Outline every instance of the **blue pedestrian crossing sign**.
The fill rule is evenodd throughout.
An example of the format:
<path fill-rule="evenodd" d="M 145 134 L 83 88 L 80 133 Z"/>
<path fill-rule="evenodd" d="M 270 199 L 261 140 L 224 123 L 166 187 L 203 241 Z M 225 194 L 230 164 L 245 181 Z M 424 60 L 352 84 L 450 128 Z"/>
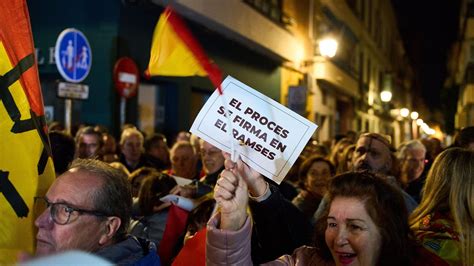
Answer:
<path fill-rule="evenodd" d="M 69 28 L 62 31 L 56 42 L 55 51 L 55 55 L 56 65 L 62 77 L 67 81 L 75 83 L 79 83 L 85 79 L 89 73 L 92 61 L 92 55 L 91 48 L 87 39 L 81 31 L 71 28 Z"/>

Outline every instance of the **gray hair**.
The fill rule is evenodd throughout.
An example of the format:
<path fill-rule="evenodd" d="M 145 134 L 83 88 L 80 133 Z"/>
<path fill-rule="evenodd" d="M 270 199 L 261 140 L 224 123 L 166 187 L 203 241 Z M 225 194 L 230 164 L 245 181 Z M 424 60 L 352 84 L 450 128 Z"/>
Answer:
<path fill-rule="evenodd" d="M 114 241 L 118 242 L 125 238 L 129 224 L 131 216 L 132 202 L 131 189 L 125 173 L 99 160 L 87 159 L 75 159 L 71 164 L 70 169 L 78 169 L 78 171 L 84 171 L 92 174 L 98 178 L 102 179 L 102 186 L 94 190 L 93 195 L 94 208 L 99 211 L 109 216 L 115 216 L 121 219 L 121 224 L 114 237 Z"/>
<path fill-rule="evenodd" d="M 137 129 L 134 127 L 132 128 L 127 128 L 122 131 L 120 140 L 119 144 L 122 145 L 123 145 L 125 141 L 129 136 L 133 135 L 137 135 L 139 138 L 143 146 L 144 142 L 144 137 L 142 133 Z"/>
<path fill-rule="evenodd" d="M 397 156 L 398 159 L 401 160 L 405 159 L 405 158 L 407 155 L 408 150 L 422 150 L 426 155 L 426 148 L 422 143 L 421 141 L 417 140 L 411 140 L 401 144 L 398 149 Z"/>

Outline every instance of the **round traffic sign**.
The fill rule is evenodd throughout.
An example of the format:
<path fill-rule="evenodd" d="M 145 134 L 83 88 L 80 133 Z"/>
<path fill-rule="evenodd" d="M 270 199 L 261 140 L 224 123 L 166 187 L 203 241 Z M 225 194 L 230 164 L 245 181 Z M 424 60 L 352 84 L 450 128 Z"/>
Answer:
<path fill-rule="evenodd" d="M 61 32 L 56 42 L 55 51 L 55 55 L 56 65 L 62 77 L 69 82 L 78 83 L 84 80 L 89 73 L 92 62 L 92 55 L 91 48 L 87 39 L 81 31 L 73 28 L 68 28 Z"/>
<path fill-rule="evenodd" d="M 120 96 L 126 98 L 130 98 L 136 95 L 139 82 L 139 71 L 137 66 L 135 62 L 131 58 L 127 57 L 119 58 L 114 67 L 113 76 L 115 87 Z"/>

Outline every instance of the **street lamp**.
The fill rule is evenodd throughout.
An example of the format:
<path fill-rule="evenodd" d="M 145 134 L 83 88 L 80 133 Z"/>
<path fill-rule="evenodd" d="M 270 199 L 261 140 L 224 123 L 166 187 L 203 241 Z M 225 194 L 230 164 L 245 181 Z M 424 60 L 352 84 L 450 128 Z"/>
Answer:
<path fill-rule="evenodd" d="M 410 116 L 412 120 L 416 120 L 419 116 L 418 112 L 414 111 L 412 112 L 411 112 Z"/>
<path fill-rule="evenodd" d="M 401 108 L 400 110 L 400 114 L 403 118 L 407 118 L 410 113 L 408 109 L 406 108 Z"/>
<path fill-rule="evenodd" d="M 320 54 L 323 56 L 331 58 L 334 57 L 337 51 L 338 46 L 338 42 L 333 38 L 327 37 L 329 38 L 325 38 L 319 41 L 319 46 Z"/>
<path fill-rule="evenodd" d="M 389 91 L 382 91 L 380 94 L 380 95 L 382 102 L 390 102 L 390 101 L 392 97 L 392 93 Z"/>

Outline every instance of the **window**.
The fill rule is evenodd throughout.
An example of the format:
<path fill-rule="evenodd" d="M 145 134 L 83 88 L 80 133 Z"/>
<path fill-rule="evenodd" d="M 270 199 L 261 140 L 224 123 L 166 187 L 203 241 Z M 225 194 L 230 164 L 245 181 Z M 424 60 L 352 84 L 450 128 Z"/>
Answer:
<path fill-rule="evenodd" d="M 282 0 L 245 0 L 243 1 L 252 7 L 271 20 L 279 24 L 283 24 L 283 23 Z"/>

